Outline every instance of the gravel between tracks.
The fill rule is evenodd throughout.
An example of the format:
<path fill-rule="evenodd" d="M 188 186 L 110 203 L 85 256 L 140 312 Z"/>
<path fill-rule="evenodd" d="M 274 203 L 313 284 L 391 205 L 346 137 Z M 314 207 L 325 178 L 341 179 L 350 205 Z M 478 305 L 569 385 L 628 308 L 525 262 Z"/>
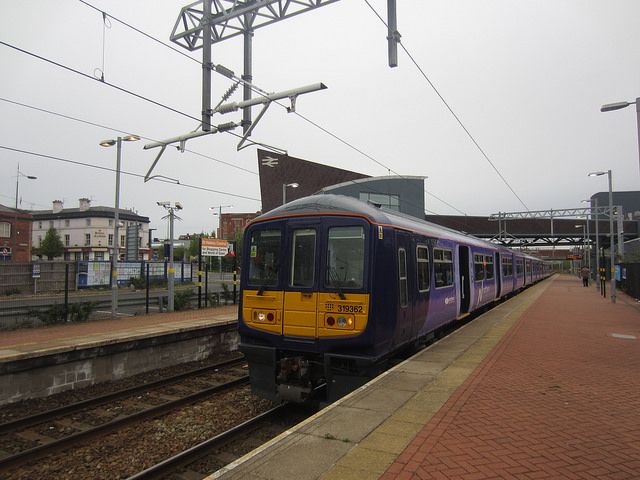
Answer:
<path fill-rule="evenodd" d="M 2 478 L 8 480 L 45 479 L 68 480 L 85 479 L 106 480 L 126 478 L 166 458 L 176 454 L 271 408 L 271 403 L 253 396 L 248 385 L 211 398 L 154 420 L 147 421 L 122 431 L 112 433 L 87 446 L 72 448 L 64 452 L 41 459 L 33 465 L 25 465 L 5 474 Z"/>

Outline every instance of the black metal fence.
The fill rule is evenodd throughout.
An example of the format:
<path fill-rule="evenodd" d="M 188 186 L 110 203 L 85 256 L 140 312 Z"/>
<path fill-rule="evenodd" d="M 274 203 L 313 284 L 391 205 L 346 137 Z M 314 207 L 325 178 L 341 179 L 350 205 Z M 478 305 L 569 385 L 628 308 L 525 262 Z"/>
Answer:
<path fill-rule="evenodd" d="M 632 297 L 636 299 L 640 299 L 640 263 L 623 263 L 621 266 L 619 288 Z"/>
<path fill-rule="evenodd" d="M 112 317 L 112 294 L 110 269 L 107 269 L 108 278 L 104 278 L 104 262 L 82 262 L 69 262 L 0 263 L 0 330 L 45 324 L 52 324 Z M 136 262 L 118 269 L 117 314 L 127 316 L 163 312 L 167 311 L 168 301 L 167 266 L 156 262 Z M 211 307 L 227 303 L 235 302 L 233 272 L 209 272 L 205 266 L 199 282 L 197 265 L 175 263 L 174 310 Z"/>

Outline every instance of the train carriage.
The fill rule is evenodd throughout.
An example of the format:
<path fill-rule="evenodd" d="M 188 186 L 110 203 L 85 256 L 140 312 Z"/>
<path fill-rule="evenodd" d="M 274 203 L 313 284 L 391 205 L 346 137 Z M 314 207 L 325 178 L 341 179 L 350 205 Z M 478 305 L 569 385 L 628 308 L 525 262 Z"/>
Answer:
<path fill-rule="evenodd" d="M 377 375 L 393 353 L 428 337 L 441 327 L 518 290 L 534 281 L 533 265 L 541 264 L 539 260 L 455 231 L 348 197 L 336 195 L 316 195 L 291 202 L 255 219 L 244 232 L 239 325 L 240 349 L 248 360 L 253 392 L 273 400 L 305 401 L 322 387 L 327 400 L 336 399 Z"/>

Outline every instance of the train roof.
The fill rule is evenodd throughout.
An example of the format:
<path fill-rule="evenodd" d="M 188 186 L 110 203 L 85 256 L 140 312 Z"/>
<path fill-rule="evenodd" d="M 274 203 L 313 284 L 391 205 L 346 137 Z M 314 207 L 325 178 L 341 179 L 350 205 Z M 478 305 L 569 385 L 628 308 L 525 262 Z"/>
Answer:
<path fill-rule="evenodd" d="M 331 194 L 321 194 L 301 198 L 290 202 L 274 209 L 254 219 L 251 224 L 283 217 L 313 215 L 351 215 L 364 217 L 371 223 L 395 227 L 434 237 L 461 242 L 478 247 L 513 251 L 509 248 L 494 244 L 470 235 L 398 212 L 391 210 L 348 196 Z M 517 254 L 534 259 L 538 258 L 518 251 Z"/>

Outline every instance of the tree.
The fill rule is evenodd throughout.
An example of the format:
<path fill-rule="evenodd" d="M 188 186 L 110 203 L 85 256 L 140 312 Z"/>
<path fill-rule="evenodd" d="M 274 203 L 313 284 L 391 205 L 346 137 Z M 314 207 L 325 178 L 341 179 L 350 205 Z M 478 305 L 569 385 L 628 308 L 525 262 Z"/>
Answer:
<path fill-rule="evenodd" d="M 48 230 L 38 250 L 39 254 L 46 256 L 50 261 L 54 258 L 62 255 L 64 251 L 64 246 L 62 241 L 58 233 L 55 228 L 51 227 Z"/>

